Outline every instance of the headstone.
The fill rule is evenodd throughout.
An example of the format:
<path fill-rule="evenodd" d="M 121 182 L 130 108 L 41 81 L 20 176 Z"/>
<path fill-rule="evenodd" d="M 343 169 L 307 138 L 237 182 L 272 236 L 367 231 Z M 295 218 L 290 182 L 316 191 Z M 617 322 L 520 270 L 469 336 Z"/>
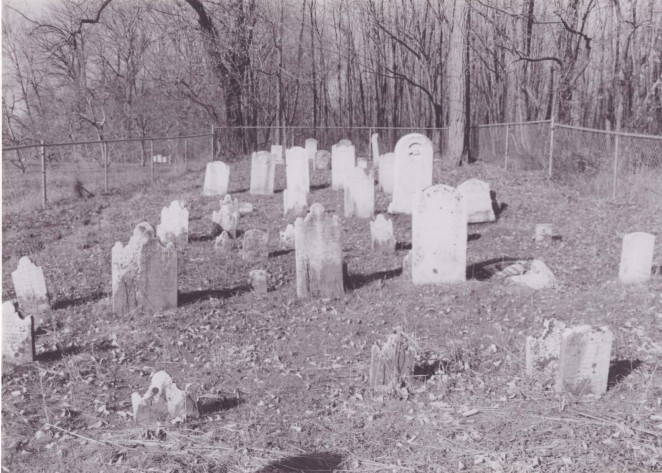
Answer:
<path fill-rule="evenodd" d="M 331 156 L 332 164 L 332 188 L 335 190 L 340 190 L 344 188 L 345 182 L 348 177 L 355 167 L 355 147 L 347 140 L 341 140 L 339 143 L 332 146 Z"/>
<path fill-rule="evenodd" d="M 153 375 L 149 388 L 143 396 L 135 392 L 131 396 L 134 420 L 138 424 L 145 426 L 154 426 L 160 423 L 174 421 L 185 421 L 190 418 L 199 418 L 199 412 L 196 399 L 192 394 L 178 388 L 168 373 L 164 371 L 159 371 Z"/>
<path fill-rule="evenodd" d="M 308 207 L 307 204 L 307 194 L 304 190 L 298 189 L 286 189 L 283 191 L 284 207 L 284 215 L 288 218 L 292 218 L 305 215 Z"/>
<path fill-rule="evenodd" d="M 266 270 L 260 269 L 250 270 L 249 277 L 249 283 L 253 291 L 257 293 L 266 294 L 268 291 L 268 274 Z"/>
<path fill-rule="evenodd" d="M 313 161 L 314 160 L 316 156 L 317 148 L 318 143 L 316 139 L 312 138 L 309 138 L 305 140 L 305 149 L 308 155 L 308 160 Z"/>
<path fill-rule="evenodd" d="M 223 196 L 227 193 L 228 189 L 230 168 L 226 163 L 219 161 L 215 161 L 207 164 L 205 178 L 203 188 L 203 196 Z"/>
<path fill-rule="evenodd" d="M 250 194 L 257 195 L 272 195 L 274 192 L 275 166 L 275 159 L 274 155 L 266 151 L 259 151 L 252 154 L 250 186 Z"/>
<path fill-rule="evenodd" d="M 346 218 L 353 217 L 368 219 L 372 219 L 374 212 L 374 179 L 373 174 L 360 167 L 356 167 L 346 179 L 344 189 L 344 214 Z"/>
<path fill-rule="evenodd" d="M 586 395 L 600 395 L 606 392 L 608 381 L 613 335 L 607 326 L 597 327 L 586 325 L 567 328 L 562 336 L 558 375 L 556 386 L 556 392 L 567 392 L 577 396 Z"/>
<path fill-rule="evenodd" d="M 315 158 L 315 170 L 326 170 L 330 169 L 331 165 L 331 153 L 326 150 L 317 150 Z"/>
<path fill-rule="evenodd" d="M 225 230 L 215 239 L 214 246 L 215 250 L 221 253 L 227 253 L 231 252 L 234 248 L 235 242 Z"/>
<path fill-rule="evenodd" d="M 427 284 L 461 282 L 466 280 L 467 223 L 466 210 L 462 194 L 452 187 L 441 185 L 431 186 L 416 193 L 413 199 L 412 230 L 412 279 L 414 284 Z"/>
<path fill-rule="evenodd" d="M 252 203 L 248 202 L 240 202 L 238 205 L 238 211 L 240 216 L 248 215 L 254 211 L 254 207 Z"/>
<path fill-rule="evenodd" d="M 379 158 L 378 171 L 379 169 L 379 182 L 381 190 L 385 193 L 389 194 L 393 194 L 394 178 L 394 165 L 395 155 L 392 153 L 386 153 Z"/>
<path fill-rule="evenodd" d="M 543 331 L 540 337 L 526 336 L 525 354 L 526 372 L 528 376 L 537 376 L 546 381 L 554 381 L 558 372 L 562 338 L 566 328 L 564 323 L 555 319 L 548 319 L 543 321 Z"/>
<path fill-rule="evenodd" d="M 149 223 L 143 222 L 136 227 L 132 236 L 125 248 L 120 241 L 116 243 L 112 249 L 112 295 L 113 311 L 118 315 L 125 315 L 137 310 L 143 310 L 149 313 L 170 309 L 177 307 L 177 252 L 174 244 L 170 243 L 164 246 L 156 237 L 154 229 Z"/>
<path fill-rule="evenodd" d="M 432 185 L 433 157 L 433 144 L 427 137 L 421 134 L 413 133 L 404 136 L 397 142 L 394 152 L 394 181 L 392 201 L 388 209 L 388 213 L 401 213 L 410 214 L 412 210 L 412 199 L 415 193 Z"/>
<path fill-rule="evenodd" d="M 213 211 L 212 216 L 212 222 L 220 227 L 220 231 L 226 231 L 232 238 L 236 238 L 237 231 L 240 213 L 239 212 L 239 203 L 237 198 L 233 200 L 230 194 L 227 194 L 220 202 L 220 209 L 217 211 Z"/>
<path fill-rule="evenodd" d="M 402 383 L 412 378 L 414 371 L 416 352 L 415 348 L 407 336 L 400 331 L 396 333 L 389 335 L 385 344 L 380 348 L 378 344 L 374 344 L 372 348 L 370 370 L 370 388 L 375 392 L 397 393 Z"/>
<path fill-rule="evenodd" d="M 355 165 L 359 168 L 366 169 L 367 171 L 368 167 L 368 162 L 367 158 L 366 158 L 361 157 L 357 158 L 357 165 Z"/>
<path fill-rule="evenodd" d="M 275 164 L 284 164 L 283 146 L 281 145 L 271 145 L 270 151 L 273 156 L 274 154 L 275 160 Z"/>
<path fill-rule="evenodd" d="M 29 257 L 23 255 L 20 259 L 16 270 L 12 274 L 12 279 L 19 308 L 22 314 L 36 314 L 50 310 L 49 294 L 48 293 L 42 268 L 33 264 Z"/>
<path fill-rule="evenodd" d="M 533 289 L 538 290 L 553 286 L 556 281 L 556 279 L 553 273 L 542 260 L 532 260 L 528 269 L 524 274 L 512 275 L 505 278 L 506 282 L 515 284 Z"/>
<path fill-rule="evenodd" d="M 373 252 L 388 254 L 395 253 L 396 243 L 394 235 L 393 222 L 385 217 L 383 214 L 378 214 L 375 220 L 370 222 L 371 240 L 371 247 Z"/>
<path fill-rule="evenodd" d="M 402 277 L 405 281 L 412 282 L 412 253 L 410 249 L 403 258 L 402 273 Z"/>
<path fill-rule="evenodd" d="M 286 154 L 286 167 L 287 189 L 292 190 L 298 189 L 307 193 L 310 191 L 309 178 L 309 162 L 306 150 L 300 146 L 287 149 Z"/>
<path fill-rule="evenodd" d="M 377 163 L 379 160 L 380 155 L 379 152 L 379 146 L 378 142 L 379 134 L 374 132 L 371 136 L 371 141 L 372 155 L 373 163 Z"/>
<path fill-rule="evenodd" d="M 490 193 L 490 184 L 477 178 L 472 178 L 459 185 L 457 189 L 464 197 L 467 209 L 468 223 L 475 223 L 492 222 L 496 220 L 492 205 L 492 201 Z"/>
<path fill-rule="evenodd" d="M 295 232 L 293 224 L 288 224 L 285 230 L 280 232 L 280 240 L 282 245 L 287 248 L 294 248 L 295 240 Z"/>
<path fill-rule="evenodd" d="M 161 212 L 161 223 L 157 225 L 156 232 L 158 237 L 162 243 L 172 242 L 178 244 L 183 244 L 188 243 L 189 223 L 189 210 L 185 207 L 184 203 L 177 200 L 173 200 L 169 207 L 164 207 Z"/>
<path fill-rule="evenodd" d="M 243 236 L 243 244 L 241 254 L 242 260 L 252 262 L 263 261 L 268 258 L 268 233 L 264 231 L 256 229 L 248 229 Z"/>
<path fill-rule="evenodd" d="M 14 301 L 8 301 L 2 303 L 2 362 L 12 364 L 24 364 L 34 361 L 35 357 L 34 328 L 34 318 L 30 315 L 23 318 L 16 308 Z"/>
<path fill-rule="evenodd" d="M 308 215 L 304 218 L 298 218 L 295 223 L 295 249 L 297 292 L 298 298 L 331 298 L 340 296 L 344 294 L 340 219 L 336 216 L 326 215 L 323 205 L 316 203 L 311 206 Z"/>
<path fill-rule="evenodd" d="M 625 235 L 623 239 L 619 275 L 620 282 L 626 284 L 637 284 L 647 282 L 650 278 L 652 273 L 655 237 L 653 234 L 642 232 L 636 232 Z"/>
<path fill-rule="evenodd" d="M 540 242 L 544 241 L 547 237 L 551 237 L 553 233 L 552 224 L 536 224 L 535 227 L 534 238 L 535 242 Z"/>

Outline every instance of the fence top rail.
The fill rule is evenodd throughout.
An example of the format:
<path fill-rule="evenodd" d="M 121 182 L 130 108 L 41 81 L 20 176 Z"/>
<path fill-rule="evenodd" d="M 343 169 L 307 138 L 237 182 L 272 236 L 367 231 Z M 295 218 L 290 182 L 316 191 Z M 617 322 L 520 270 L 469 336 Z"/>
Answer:
<path fill-rule="evenodd" d="M 477 125 L 476 128 L 482 128 L 502 126 L 513 126 L 522 125 L 543 124 L 547 124 L 551 123 L 551 120 L 537 120 L 539 121 L 516 122 L 497 123 L 489 124 Z"/>
<path fill-rule="evenodd" d="M 610 131 L 590 128 L 568 125 L 561 124 L 555 123 L 555 127 L 560 128 L 571 129 L 581 131 L 597 133 L 622 136 L 627 137 L 647 139 L 662 140 L 662 136 L 656 135 L 651 135 L 631 133 L 624 132 Z"/>

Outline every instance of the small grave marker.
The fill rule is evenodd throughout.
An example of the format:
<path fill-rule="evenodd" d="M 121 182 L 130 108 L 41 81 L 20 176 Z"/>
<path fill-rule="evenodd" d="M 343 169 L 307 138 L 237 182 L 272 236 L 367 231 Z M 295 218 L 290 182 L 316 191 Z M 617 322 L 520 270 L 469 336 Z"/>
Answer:
<path fill-rule="evenodd" d="M 540 337 L 527 336 L 525 349 L 526 371 L 527 375 L 531 376 L 538 375 L 546 381 L 551 381 L 555 379 L 559 366 L 559 359 L 561 348 L 561 342 L 566 328 L 564 322 L 553 319 L 548 319 L 543 321 L 543 331 Z"/>
<path fill-rule="evenodd" d="M 373 345 L 371 354 L 370 375 L 370 386 L 373 392 L 378 392 L 397 393 L 402 383 L 409 379 L 413 376 L 415 362 L 416 350 L 408 337 L 399 330 L 394 334 L 389 335 L 385 344 L 380 348 L 378 344 Z"/>
<path fill-rule="evenodd" d="M 243 240 L 243 245 L 241 253 L 241 256 L 244 261 L 254 262 L 267 260 L 268 256 L 268 233 L 264 231 L 256 229 L 249 229 L 244 233 Z"/>
<path fill-rule="evenodd" d="M 300 189 L 286 189 L 283 191 L 284 209 L 284 215 L 288 218 L 293 218 L 305 215 L 308 207 L 307 204 L 307 193 Z"/>
<path fill-rule="evenodd" d="M 134 419 L 135 423 L 145 426 L 153 426 L 163 422 L 174 421 L 185 421 L 190 418 L 199 418 L 199 413 L 196 399 L 192 394 L 179 389 L 167 372 L 159 371 L 153 375 L 149 388 L 143 396 L 134 392 L 131 397 Z"/>
<path fill-rule="evenodd" d="M 27 255 L 20 258 L 16 271 L 12 271 L 12 279 L 19 307 L 22 314 L 37 314 L 50 310 L 50 298 L 48 293 L 42 268 L 34 264 Z"/>
<path fill-rule="evenodd" d="M 327 150 L 317 150 L 315 157 L 315 170 L 326 170 L 330 169 L 331 165 L 331 153 Z"/>
<path fill-rule="evenodd" d="M 219 161 L 215 161 L 207 164 L 205 178 L 203 188 L 203 196 L 223 196 L 227 193 L 228 189 L 230 168 L 226 163 Z"/>
<path fill-rule="evenodd" d="M 295 240 L 295 232 L 293 224 L 288 224 L 284 230 L 280 232 L 280 240 L 282 245 L 287 248 L 294 248 Z"/>
<path fill-rule="evenodd" d="M 625 235 L 623 239 L 619 275 L 620 282 L 624 284 L 639 284 L 647 282 L 650 278 L 652 273 L 655 239 L 653 234 L 642 232 L 636 232 Z"/>
<path fill-rule="evenodd" d="M 232 199 L 232 195 L 228 194 L 220 201 L 220 209 L 217 211 L 213 211 L 212 216 L 212 222 L 220 227 L 220 231 L 226 231 L 232 238 L 236 238 L 236 236 L 240 214 L 239 209 L 239 204 L 238 199 Z"/>
<path fill-rule="evenodd" d="M 316 139 L 312 138 L 309 138 L 305 140 L 305 149 L 307 153 L 309 161 L 313 161 L 315 159 L 317 150 L 318 143 Z"/>
<path fill-rule="evenodd" d="M 221 253 L 227 253 L 231 252 L 234 248 L 234 241 L 226 231 L 224 231 L 215 239 L 214 246 L 215 250 Z"/>
<path fill-rule="evenodd" d="M 14 301 L 8 301 L 2 303 L 2 359 L 3 363 L 16 364 L 25 364 L 34 361 L 35 357 L 34 326 L 34 318 L 30 315 L 23 318 L 17 310 Z"/>
<path fill-rule="evenodd" d="M 553 234 L 552 224 L 536 224 L 535 229 L 534 238 L 535 242 L 543 242 L 547 237 L 551 238 Z"/>
<path fill-rule="evenodd" d="M 374 178 L 372 172 L 367 172 L 364 168 L 356 167 L 346 179 L 344 189 L 344 214 L 346 218 L 353 217 L 367 219 L 372 218 L 374 213 Z"/>
<path fill-rule="evenodd" d="M 249 283 L 254 292 L 262 294 L 266 294 L 268 291 L 268 283 L 267 285 L 268 278 L 268 274 L 266 270 L 262 269 L 256 269 L 250 271 L 249 276 Z"/>
<path fill-rule="evenodd" d="M 393 224 L 392 220 L 386 218 L 383 214 L 378 214 L 375 220 L 370 222 L 371 240 L 371 247 L 373 252 L 388 254 L 395 253 L 396 245 L 396 241 L 394 235 Z"/>
<path fill-rule="evenodd" d="M 496 220 L 492 205 L 490 190 L 490 184 L 479 179 L 472 178 L 459 185 L 456 190 L 464 195 L 465 204 L 467 208 L 467 213 L 468 223 L 475 223 L 492 222 Z"/>
<path fill-rule="evenodd" d="M 184 203 L 177 200 L 173 200 L 169 207 L 164 207 L 161 212 L 161 222 L 157 227 L 156 232 L 159 239 L 164 244 L 171 241 L 177 244 L 183 244 L 188 243 L 189 223 L 189 210 L 185 207 Z"/>

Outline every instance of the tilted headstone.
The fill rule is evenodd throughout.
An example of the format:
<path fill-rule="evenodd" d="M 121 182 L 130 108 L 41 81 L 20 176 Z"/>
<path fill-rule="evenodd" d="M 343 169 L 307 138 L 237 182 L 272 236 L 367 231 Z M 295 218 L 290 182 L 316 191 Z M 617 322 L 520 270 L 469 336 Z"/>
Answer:
<path fill-rule="evenodd" d="M 619 279 L 621 283 L 628 284 L 633 284 L 646 283 L 650 278 L 652 273 L 655 239 L 655 235 L 643 232 L 636 232 L 628 234 L 623 237 L 622 250 L 619 272 Z"/>
<path fill-rule="evenodd" d="M 315 159 L 317 148 L 318 143 L 316 139 L 312 138 L 309 138 L 305 140 L 305 149 L 308 155 L 308 158 L 311 162 Z"/>
<path fill-rule="evenodd" d="M 427 284 L 461 282 L 466 280 L 467 223 L 466 210 L 462 194 L 452 187 L 441 185 L 435 185 L 422 190 L 415 194 L 413 200 L 412 229 L 412 279 L 414 284 Z"/>
<path fill-rule="evenodd" d="M 526 372 L 528 376 L 537 376 L 541 378 L 546 382 L 554 382 L 558 371 L 562 337 L 566 327 L 564 322 L 553 319 L 548 319 L 543 321 L 543 331 L 540 337 L 527 336 L 526 340 L 525 353 Z"/>
<path fill-rule="evenodd" d="M 375 220 L 370 222 L 371 240 L 371 247 L 373 252 L 388 254 L 395 253 L 396 245 L 392 220 L 386 218 L 383 214 L 378 214 Z"/>
<path fill-rule="evenodd" d="M 412 214 L 412 199 L 415 193 L 432 185 L 433 159 L 433 144 L 425 135 L 414 133 L 404 136 L 398 140 L 394 152 L 394 181 L 392 201 L 388 209 L 388 213 L 399 213 Z"/>
<path fill-rule="evenodd" d="M 477 178 L 472 178 L 459 185 L 456 190 L 463 194 L 467 211 L 468 223 L 475 223 L 492 222 L 496 220 L 492 205 L 492 201 L 490 193 L 490 184 Z"/>
<path fill-rule="evenodd" d="M 347 178 L 345 182 L 344 193 L 344 214 L 346 218 L 353 217 L 368 219 L 372 218 L 374 213 L 374 179 L 373 174 L 360 167 L 356 167 Z"/>
<path fill-rule="evenodd" d="M 203 196 L 224 196 L 228 191 L 230 167 L 225 163 L 220 161 L 215 161 L 207 164 L 205 178 L 203 188 Z"/>
<path fill-rule="evenodd" d="M 275 160 L 275 164 L 284 164 L 284 159 L 283 146 L 281 145 L 271 145 L 270 151 L 273 156 L 274 154 Z"/>
<path fill-rule="evenodd" d="M 331 168 L 331 153 L 326 150 L 317 150 L 315 157 L 315 170 L 327 170 Z"/>
<path fill-rule="evenodd" d="M 143 396 L 135 392 L 131 396 L 134 420 L 138 424 L 145 426 L 154 426 L 161 423 L 177 420 L 183 422 L 190 418 L 199 418 L 198 402 L 192 394 L 178 388 L 168 373 L 164 371 L 159 371 L 153 375 L 149 388 Z"/>
<path fill-rule="evenodd" d="M 275 156 L 269 152 L 265 151 L 259 151 L 252 154 L 250 186 L 250 194 L 257 195 L 272 195 L 274 192 L 275 166 Z"/>
<path fill-rule="evenodd" d="M 268 233 L 264 231 L 256 229 L 248 229 L 243 236 L 243 244 L 241 254 L 242 260 L 252 262 L 263 261 L 268 258 Z"/>
<path fill-rule="evenodd" d="M 34 318 L 30 315 L 23 318 L 17 309 L 14 301 L 8 301 L 2 303 L 2 363 L 23 364 L 34 361 L 35 357 L 34 326 Z"/>
<path fill-rule="evenodd" d="M 600 395 L 606 392 L 607 388 L 613 335 L 607 326 L 599 327 L 585 325 L 568 328 L 564 331 L 562 339 L 556 388 L 556 392 L 567 392 L 577 396 L 586 395 Z"/>
<path fill-rule="evenodd" d="M 540 242 L 544 241 L 547 237 L 552 237 L 553 231 L 552 224 L 535 224 L 534 238 L 535 242 Z"/>
<path fill-rule="evenodd" d="M 343 190 L 346 180 L 355 167 L 355 147 L 347 140 L 342 140 L 339 143 L 332 146 L 331 156 L 332 164 L 332 189 L 337 190 Z"/>
<path fill-rule="evenodd" d="M 157 225 L 156 232 L 158 237 L 164 244 L 171 241 L 177 244 L 183 244 L 188 243 L 189 223 L 189 210 L 185 207 L 184 203 L 177 200 L 173 200 L 169 207 L 164 207 L 161 212 L 161 223 Z"/>
<path fill-rule="evenodd" d="M 295 233 L 293 224 L 288 224 L 284 231 L 280 231 L 280 240 L 282 245 L 287 248 L 294 248 L 295 240 Z"/>
<path fill-rule="evenodd" d="M 268 274 L 266 270 L 260 269 L 250 270 L 249 277 L 249 283 L 251 287 L 254 292 L 259 293 L 266 294 L 268 291 Z"/>
<path fill-rule="evenodd" d="M 283 191 L 284 209 L 284 215 L 288 218 L 292 218 L 305 215 L 307 211 L 307 193 L 301 189 L 286 189 Z"/>
<path fill-rule="evenodd" d="M 136 310 L 143 310 L 151 314 L 161 310 L 177 308 L 177 252 L 173 243 L 169 243 L 164 246 L 156 237 L 154 229 L 149 223 L 143 222 L 136 227 L 128 244 L 124 247 L 121 242 L 117 242 L 112 249 L 112 294 L 113 311 L 118 315 L 125 315 Z"/>
<path fill-rule="evenodd" d="M 292 190 L 301 190 L 307 193 L 310 191 L 309 176 L 309 162 L 306 150 L 300 146 L 287 149 L 286 154 L 286 167 L 287 189 Z"/>
<path fill-rule="evenodd" d="M 240 213 L 239 212 L 239 203 L 238 199 L 232 199 L 232 195 L 228 194 L 220 201 L 220 209 L 217 211 L 213 211 L 212 216 L 212 222 L 220 227 L 220 231 L 226 231 L 232 238 L 236 238 L 237 231 Z"/>
<path fill-rule="evenodd" d="M 373 163 L 377 163 L 379 160 L 380 155 L 379 152 L 379 146 L 378 142 L 379 134 L 374 132 L 371 136 L 371 147 Z"/>
<path fill-rule="evenodd" d="M 33 264 L 29 257 L 23 255 L 20 259 L 16 270 L 12 272 L 12 279 L 19 308 L 22 314 L 36 314 L 50 310 L 50 298 L 48 293 L 42 268 Z"/>
<path fill-rule="evenodd" d="M 323 205 L 316 203 L 311 206 L 308 215 L 304 218 L 298 218 L 295 223 L 295 249 L 297 294 L 299 298 L 332 298 L 344 295 L 343 270 L 342 266 L 341 225 L 340 220 L 337 216 L 326 215 Z"/>
<path fill-rule="evenodd" d="M 396 393 L 403 382 L 405 382 L 413 376 L 416 354 L 416 350 L 406 335 L 399 331 L 397 333 L 389 335 L 385 344 L 380 348 L 377 343 L 372 346 L 370 370 L 370 386 L 372 390 L 377 392 Z"/>
<path fill-rule="evenodd" d="M 392 153 L 387 153 L 379 157 L 378 171 L 379 169 L 379 184 L 381 189 L 384 193 L 391 194 L 393 193 L 394 177 L 394 167 L 395 155 Z"/>

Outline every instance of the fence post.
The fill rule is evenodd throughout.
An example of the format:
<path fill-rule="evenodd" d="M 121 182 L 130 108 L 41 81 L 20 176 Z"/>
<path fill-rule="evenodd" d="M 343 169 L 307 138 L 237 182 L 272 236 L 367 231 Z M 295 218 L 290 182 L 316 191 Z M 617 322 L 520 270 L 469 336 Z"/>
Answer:
<path fill-rule="evenodd" d="M 506 132 L 505 151 L 505 156 L 504 169 L 507 170 L 508 168 L 508 161 L 509 141 L 509 124 L 507 124 L 506 127 Z"/>
<path fill-rule="evenodd" d="M 550 122 L 550 140 L 549 163 L 549 170 L 548 172 L 549 178 L 553 178 L 553 163 L 554 141 L 554 115 L 552 114 Z"/>
<path fill-rule="evenodd" d="M 214 162 L 215 154 L 215 129 L 213 123 L 211 126 L 211 157 L 210 161 Z"/>
<path fill-rule="evenodd" d="M 107 142 L 104 141 L 102 144 L 104 157 L 104 192 L 107 193 L 109 192 L 108 187 L 108 174 L 109 166 L 108 149 Z"/>
<path fill-rule="evenodd" d="M 44 142 L 45 141 L 41 140 L 40 156 L 41 160 L 42 174 L 42 201 L 43 207 L 47 207 L 47 181 L 46 168 L 45 149 Z"/>
<path fill-rule="evenodd" d="M 613 178 L 613 183 L 612 200 L 616 201 L 617 185 L 618 167 L 619 147 L 620 139 L 620 135 L 615 133 L 614 161 Z"/>
<path fill-rule="evenodd" d="M 188 138 L 185 138 L 184 143 L 184 167 L 187 172 L 188 170 Z"/>
<path fill-rule="evenodd" d="M 151 183 L 154 184 L 155 182 L 155 170 L 154 155 L 153 140 L 150 140 L 150 157 L 149 157 L 151 164 Z"/>

